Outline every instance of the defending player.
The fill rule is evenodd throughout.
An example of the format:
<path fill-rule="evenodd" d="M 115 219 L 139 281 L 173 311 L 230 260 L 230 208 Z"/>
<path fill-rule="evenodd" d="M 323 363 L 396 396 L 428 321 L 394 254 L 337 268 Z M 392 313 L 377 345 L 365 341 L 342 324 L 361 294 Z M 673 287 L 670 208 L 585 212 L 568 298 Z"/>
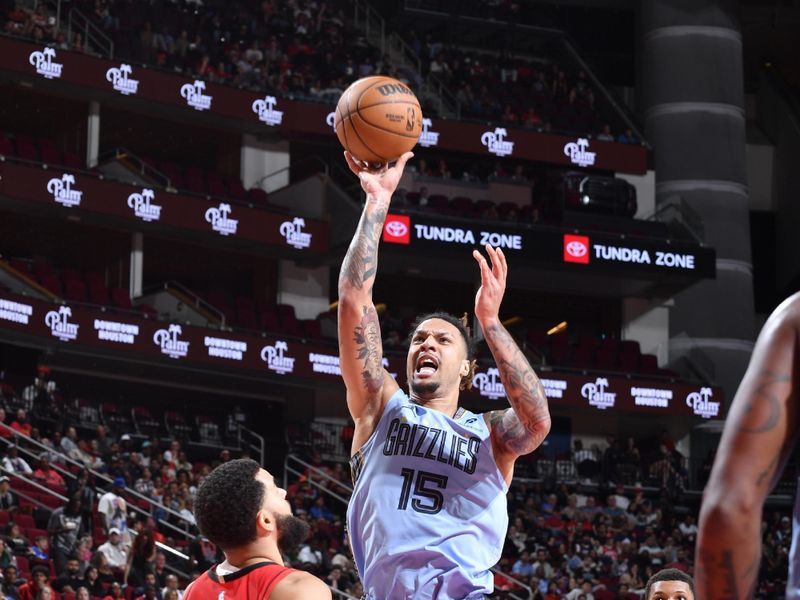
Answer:
<path fill-rule="evenodd" d="M 476 415 L 458 407 L 459 391 L 471 384 L 474 368 L 471 353 L 471 339 L 462 321 L 442 312 L 422 318 L 412 335 L 407 361 L 408 397 L 382 367 L 382 344 L 378 318 L 371 295 L 377 267 L 377 251 L 391 196 L 412 153 L 405 153 L 393 168 L 369 172 L 345 153 L 350 168 L 358 176 L 367 195 L 365 208 L 340 272 L 338 318 L 341 368 L 347 389 L 347 403 L 355 424 L 351 465 L 356 486 L 347 513 L 352 550 L 368 599 L 478 599 L 494 590 L 490 569 L 500 557 L 508 523 L 506 495 L 517 457 L 538 447 L 550 429 L 550 418 L 544 389 L 524 356 L 497 316 L 506 284 L 507 266 L 503 252 L 486 246 L 491 266 L 477 250 L 473 254 L 481 272 L 481 285 L 475 300 L 475 313 L 494 357 L 512 409 Z"/>
<path fill-rule="evenodd" d="M 699 598 L 706 600 L 752 598 L 758 576 L 761 553 L 763 503 L 780 476 L 787 459 L 794 449 L 798 434 L 798 383 L 800 379 L 800 294 L 796 294 L 782 303 L 767 320 L 755 346 L 749 366 L 731 406 L 701 508 L 696 559 L 695 579 Z M 800 596 L 800 530 L 797 525 L 800 514 L 800 495 L 796 503 L 786 594 L 787 599 L 797 600 Z"/>
<path fill-rule="evenodd" d="M 213 566 L 187 588 L 183 600 L 328 600 L 332 597 L 329 588 L 320 580 L 308 573 L 285 567 L 280 552 L 294 548 L 307 537 L 309 527 L 305 522 L 293 516 L 284 490 L 276 486 L 273 477 L 251 459 L 238 459 L 222 464 L 209 474 L 198 490 L 194 506 L 197 523 L 202 533 L 225 552 L 226 561 Z"/>

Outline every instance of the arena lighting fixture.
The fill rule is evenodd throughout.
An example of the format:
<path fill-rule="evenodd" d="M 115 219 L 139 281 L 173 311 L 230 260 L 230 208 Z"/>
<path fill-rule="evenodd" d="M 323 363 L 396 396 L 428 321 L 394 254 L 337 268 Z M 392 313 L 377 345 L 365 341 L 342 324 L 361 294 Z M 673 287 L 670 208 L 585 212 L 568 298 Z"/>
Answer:
<path fill-rule="evenodd" d="M 562 321 L 547 331 L 547 335 L 553 335 L 561 332 L 567 329 L 568 323 L 567 321 Z"/>
<path fill-rule="evenodd" d="M 581 200 L 584 205 L 588 205 L 590 202 L 590 197 L 587 195 L 583 195 Z"/>

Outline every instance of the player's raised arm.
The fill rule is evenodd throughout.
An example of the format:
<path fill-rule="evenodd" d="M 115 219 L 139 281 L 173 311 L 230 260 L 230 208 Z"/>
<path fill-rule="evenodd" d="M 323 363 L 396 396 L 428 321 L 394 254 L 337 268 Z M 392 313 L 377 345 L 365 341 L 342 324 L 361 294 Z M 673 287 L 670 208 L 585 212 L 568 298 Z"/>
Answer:
<path fill-rule="evenodd" d="M 378 414 L 388 398 L 398 387 L 382 366 L 383 350 L 378 316 L 372 298 L 372 291 L 378 264 L 378 248 L 392 195 L 398 184 L 406 162 L 414 155 L 409 152 L 400 157 L 395 166 L 372 170 L 358 162 L 346 151 L 345 157 L 351 170 L 357 175 L 366 194 L 366 203 L 355 234 L 341 267 L 338 285 L 338 332 L 341 370 L 347 389 L 348 408 L 358 428 L 360 419 Z"/>
<path fill-rule="evenodd" d="M 510 409 L 488 413 L 488 421 L 492 431 L 492 441 L 498 466 L 509 483 L 513 475 L 513 464 L 518 456 L 532 452 L 539 446 L 550 430 L 551 420 L 544 389 L 530 364 L 499 318 L 499 310 L 505 289 L 508 267 L 503 251 L 487 245 L 486 250 L 491 261 L 491 267 L 477 249 L 473 254 L 480 267 L 481 285 L 476 295 L 475 312 L 495 361 L 511 405 Z"/>
<path fill-rule="evenodd" d="M 764 501 L 778 479 L 788 455 L 792 451 L 798 430 L 798 382 L 800 378 L 800 295 L 795 295 L 777 308 L 765 324 L 756 344 L 750 363 L 731 406 L 708 484 L 705 490 L 700 514 L 695 573 L 698 597 L 707 600 L 730 598 L 750 598 L 757 580 L 761 555 L 761 527 Z"/>

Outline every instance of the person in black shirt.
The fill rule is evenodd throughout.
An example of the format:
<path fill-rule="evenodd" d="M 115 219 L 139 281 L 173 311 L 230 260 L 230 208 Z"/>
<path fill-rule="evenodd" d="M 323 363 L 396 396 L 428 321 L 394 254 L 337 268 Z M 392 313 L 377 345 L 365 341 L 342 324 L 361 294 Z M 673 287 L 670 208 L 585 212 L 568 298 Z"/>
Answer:
<path fill-rule="evenodd" d="M 76 556 L 69 556 L 66 561 L 66 571 L 53 582 L 53 586 L 56 591 L 64 593 L 76 593 L 77 589 L 83 584 L 83 578 L 79 575 L 80 566 L 80 562 Z"/>
<path fill-rule="evenodd" d="M 92 597 L 96 596 L 101 597 L 105 597 L 105 589 L 99 577 L 98 569 L 94 566 L 89 565 L 84 572 L 84 577 L 81 585 L 87 589 Z"/>

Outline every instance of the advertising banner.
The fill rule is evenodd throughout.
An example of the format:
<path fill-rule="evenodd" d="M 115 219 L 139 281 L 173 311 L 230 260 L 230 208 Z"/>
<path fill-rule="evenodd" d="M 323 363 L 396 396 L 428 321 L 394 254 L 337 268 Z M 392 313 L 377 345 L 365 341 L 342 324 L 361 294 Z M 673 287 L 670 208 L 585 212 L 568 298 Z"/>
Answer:
<path fill-rule="evenodd" d="M 302 340 L 272 333 L 261 335 L 255 333 L 225 332 L 182 324 L 141 318 L 131 313 L 121 313 L 84 305 L 49 303 L 10 293 L 0 293 L 0 330 L 19 332 L 40 338 L 43 345 L 58 344 L 109 350 L 138 359 L 147 358 L 158 361 L 243 369 L 251 376 L 255 371 L 272 378 L 296 378 L 343 386 L 337 346 L 320 341 Z M 577 373 L 549 370 L 538 373 L 552 407 L 576 408 L 607 413 L 630 412 L 709 419 L 724 417 L 721 389 L 662 379 L 632 379 L 622 374 Z M 497 367 L 483 365 L 475 373 L 472 389 L 465 396 L 504 404 L 505 390 Z M 383 365 L 399 384 L 405 386 L 405 357 L 383 358 Z"/>
<path fill-rule="evenodd" d="M 91 97 L 133 98 L 192 112 L 230 118 L 255 128 L 276 129 L 288 137 L 297 134 L 332 135 L 333 105 L 282 98 L 189 78 L 182 75 L 124 62 L 108 60 L 84 54 L 0 37 L 0 69 L 77 88 L 84 94 L 91 90 Z M 647 171 L 647 149 L 640 145 L 600 141 L 584 137 L 537 132 L 533 130 L 487 126 L 479 123 L 425 118 L 419 144 L 423 147 L 433 147 L 491 157 L 506 157 L 578 168 L 591 168 L 642 175 Z"/>
<path fill-rule="evenodd" d="M 276 212 L 213 200 L 202 196 L 191 196 L 104 180 L 87 174 L 79 174 L 57 169 L 46 169 L 23 163 L 0 161 L 0 195 L 14 200 L 52 206 L 65 211 L 81 210 L 127 220 L 138 228 L 146 231 L 147 224 L 157 224 L 214 236 L 228 237 L 255 242 L 301 252 L 322 253 L 328 251 L 328 223 Z"/>

